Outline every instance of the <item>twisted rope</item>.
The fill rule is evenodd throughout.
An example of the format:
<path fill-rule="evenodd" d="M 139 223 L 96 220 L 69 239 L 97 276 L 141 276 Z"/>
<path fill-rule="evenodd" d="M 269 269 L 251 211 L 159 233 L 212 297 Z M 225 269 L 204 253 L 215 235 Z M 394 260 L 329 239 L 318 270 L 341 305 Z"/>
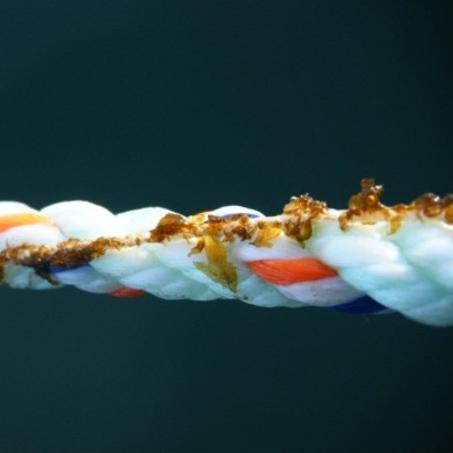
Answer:
<path fill-rule="evenodd" d="M 0 202 L 0 281 L 14 288 L 48 289 L 68 284 L 93 293 L 106 293 L 121 297 L 137 296 L 147 293 L 166 299 L 190 299 L 204 301 L 222 298 L 239 300 L 262 307 L 298 307 L 309 306 L 328 307 L 339 311 L 362 314 L 396 311 L 413 320 L 436 326 L 453 326 L 453 196 L 441 198 L 427 193 L 409 204 L 387 207 L 380 203 L 382 188 L 369 179 L 362 181 L 362 191 L 351 198 L 347 210 L 334 210 L 306 195 L 292 198 L 279 216 L 266 217 L 258 211 L 238 206 L 229 206 L 187 217 L 159 207 L 142 208 L 115 215 L 103 207 L 84 201 L 58 202 L 39 211 L 19 202 Z"/>

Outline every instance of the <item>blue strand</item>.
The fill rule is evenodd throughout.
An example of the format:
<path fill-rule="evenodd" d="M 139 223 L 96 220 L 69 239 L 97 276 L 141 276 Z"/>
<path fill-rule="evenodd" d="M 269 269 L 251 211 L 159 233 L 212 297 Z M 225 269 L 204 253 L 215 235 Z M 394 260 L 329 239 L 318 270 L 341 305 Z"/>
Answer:
<path fill-rule="evenodd" d="M 260 218 L 261 216 L 254 214 L 249 213 L 237 212 L 238 213 L 226 214 L 220 217 L 226 220 L 228 220 L 232 218 L 232 216 L 242 215 L 246 215 L 248 217 L 252 219 Z"/>
<path fill-rule="evenodd" d="M 75 270 L 78 269 L 86 267 L 87 267 L 91 266 L 87 263 L 81 265 L 73 268 L 63 267 L 65 266 L 53 266 L 48 263 L 46 267 L 47 267 L 49 273 L 57 274 L 62 272 Z"/>
<path fill-rule="evenodd" d="M 346 313 L 353 314 L 370 314 L 380 312 L 388 309 L 368 296 L 363 296 L 351 302 L 344 304 L 339 305 L 332 307 L 334 310 Z"/>

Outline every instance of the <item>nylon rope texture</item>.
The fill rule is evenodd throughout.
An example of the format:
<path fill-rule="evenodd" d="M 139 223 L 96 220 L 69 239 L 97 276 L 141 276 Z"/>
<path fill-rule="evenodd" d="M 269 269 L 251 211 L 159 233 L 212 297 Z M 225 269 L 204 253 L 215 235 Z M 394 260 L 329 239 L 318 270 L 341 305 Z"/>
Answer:
<path fill-rule="evenodd" d="M 85 291 L 123 297 L 139 296 L 149 293 L 162 299 L 190 299 L 200 301 L 219 299 L 237 299 L 260 307 L 297 307 L 316 306 L 354 314 L 397 312 L 411 319 L 433 326 L 453 326 L 453 195 L 441 197 L 426 193 L 407 205 L 384 206 L 380 200 L 383 189 L 371 179 L 363 179 L 360 193 L 351 196 L 347 210 L 335 210 L 307 195 L 291 198 L 280 215 L 266 216 L 255 210 L 239 206 L 227 206 L 187 217 L 160 207 L 151 207 L 129 211 L 115 215 L 103 207 L 84 201 L 70 201 L 53 204 L 38 211 L 22 203 L 11 201 L 0 202 L 0 281 L 14 288 L 47 289 L 70 285 Z"/>

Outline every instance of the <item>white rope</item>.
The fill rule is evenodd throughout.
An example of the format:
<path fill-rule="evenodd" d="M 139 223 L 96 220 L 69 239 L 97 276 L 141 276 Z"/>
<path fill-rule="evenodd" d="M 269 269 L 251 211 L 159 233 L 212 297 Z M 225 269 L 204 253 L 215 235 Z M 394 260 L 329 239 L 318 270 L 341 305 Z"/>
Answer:
<path fill-rule="evenodd" d="M 103 207 L 85 201 L 71 201 L 54 204 L 38 211 L 18 202 L 0 202 L 0 264 L 2 282 L 14 288 L 48 289 L 70 284 L 85 291 L 123 296 L 134 296 L 146 292 L 164 299 L 190 299 L 203 301 L 217 299 L 236 299 L 263 307 L 285 306 L 289 307 L 318 306 L 354 313 L 378 313 L 392 310 L 423 323 L 438 326 L 453 326 L 453 202 L 450 195 L 442 199 L 428 194 L 407 205 L 385 207 L 378 201 L 383 189 L 371 180 L 363 180 L 361 192 L 352 197 L 347 210 L 328 209 L 325 204 L 304 196 L 292 199 L 278 216 L 266 217 L 258 211 L 238 206 L 229 206 L 187 217 L 159 207 L 139 209 L 115 215 Z"/>

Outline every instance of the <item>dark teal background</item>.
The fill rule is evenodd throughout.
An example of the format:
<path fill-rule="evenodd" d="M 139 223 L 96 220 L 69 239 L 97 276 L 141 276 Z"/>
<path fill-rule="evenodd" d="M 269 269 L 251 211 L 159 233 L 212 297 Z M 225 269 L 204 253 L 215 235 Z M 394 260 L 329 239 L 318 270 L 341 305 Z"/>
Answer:
<path fill-rule="evenodd" d="M 451 3 L 427 1 L 130 1 L 88 2 L 43 0 L 38 2 L 6 1 L 0 2 L 0 110 L 1 200 L 16 199 L 38 208 L 60 200 L 80 198 L 103 204 L 114 212 L 158 204 L 187 214 L 227 204 L 242 204 L 270 213 L 278 213 L 289 196 L 305 192 L 343 208 L 363 176 L 373 176 L 385 185 L 387 203 L 405 202 L 425 191 L 453 192 Z M 453 452 L 453 329 L 433 329 L 396 316 L 355 317 L 324 310 L 261 309 L 236 302 L 169 302 L 149 298 L 122 300 L 65 289 L 43 293 L 0 288 L 0 452 L 265 452 Z"/>

